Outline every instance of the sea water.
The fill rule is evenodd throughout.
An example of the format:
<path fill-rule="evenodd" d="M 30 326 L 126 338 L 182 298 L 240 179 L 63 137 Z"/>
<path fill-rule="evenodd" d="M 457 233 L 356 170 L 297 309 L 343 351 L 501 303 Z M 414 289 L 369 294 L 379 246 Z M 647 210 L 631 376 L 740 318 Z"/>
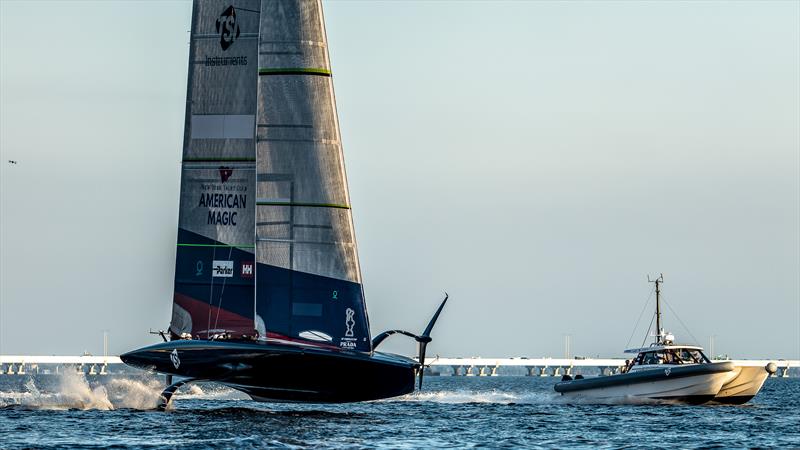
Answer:
<path fill-rule="evenodd" d="M 569 401 L 552 391 L 556 378 L 522 377 L 426 377 L 424 391 L 393 399 L 363 403 L 332 405 L 255 403 L 236 391 L 213 384 L 188 385 L 180 390 L 167 413 L 154 410 L 163 383 L 160 378 L 141 376 L 111 376 L 87 378 L 81 374 L 68 373 L 60 375 L 0 376 L 0 448 L 94 448 L 98 447 L 137 448 L 258 448 L 265 447 L 304 448 L 330 447 L 343 448 L 383 447 L 396 448 L 467 447 L 592 447 L 615 448 L 635 446 L 648 448 L 731 447 L 800 447 L 800 378 L 768 378 L 761 392 L 748 404 L 740 406 L 708 405 L 694 406 L 651 402 L 596 404 Z"/>

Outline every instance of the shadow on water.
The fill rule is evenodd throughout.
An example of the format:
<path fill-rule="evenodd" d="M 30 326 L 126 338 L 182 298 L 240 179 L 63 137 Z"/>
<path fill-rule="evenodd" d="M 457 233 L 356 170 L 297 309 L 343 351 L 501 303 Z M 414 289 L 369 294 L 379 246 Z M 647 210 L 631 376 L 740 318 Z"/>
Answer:
<path fill-rule="evenodd" d="M 357 412 L 342 412 L 318 410 L 282 410 L 262 409 L 257 407 L 239 406 L 228 406 L 230 407 L 199 409 L 174 409 L 167 412 L 176 415 L 184 414 L 214 419 L 234 419 L 241 418 L 254 419 L 261 418 L 266 419 L 277 418 L 325 419 L 345 419 L 349 420 L 356 419 L 370 419 L 374 418 L 370 414 Z"/>

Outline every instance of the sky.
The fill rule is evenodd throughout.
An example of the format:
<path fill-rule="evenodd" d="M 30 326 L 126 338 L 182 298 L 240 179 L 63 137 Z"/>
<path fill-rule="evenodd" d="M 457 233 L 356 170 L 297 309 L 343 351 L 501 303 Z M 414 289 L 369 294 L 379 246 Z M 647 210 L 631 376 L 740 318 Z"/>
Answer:
<path fill-rule="evenodd" d="M 648 276 L 664 273 L 665 326 L 683 342 L 697 343 L 736 358 L 800 358 L 800 2 L 406 2 L 326 1 L 324 6 L 337 101 L 365 290 L 373 335 L 392 327 L 421 332 L 446 290 L 452 297 L 436 327 L 428 353 L 446 356 L 562 356 L 568 334 L 573 355 L 617 357 L 624 348 L 641 345 L 654 307 Z M 171 308 L 191 7 L 190 1 L 0 1 L 0 354 L 102 354 L 103 331 L 108 332 L 112 355 L 158 341 L 149 329 L 167 329 Z M 388 350 L 414 355 L 414 345 L 397 337 L 384 344 Z"/>

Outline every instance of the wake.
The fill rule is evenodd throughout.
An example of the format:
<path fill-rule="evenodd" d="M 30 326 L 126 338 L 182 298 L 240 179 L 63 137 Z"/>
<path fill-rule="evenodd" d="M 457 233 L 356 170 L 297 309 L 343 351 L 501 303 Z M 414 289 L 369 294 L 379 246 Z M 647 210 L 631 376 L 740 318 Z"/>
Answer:
<path fill-rule="evenodd" d="M 160 394 L 165 387 L 161 379 L 111 378 L 105 383 L 89 383 L 82 372 L 66 372 L 57 376 L 58 382 L 55 388 L 42 392 L 32 378 L 27 380 L 21 392 L 0 392 L 0 408 L 15 408 L 45 410 L 91 410 L 110 411 L 122 409 L 137 410 L 155 410 L 158 406 Z M 601 405 L 639 405 L 665 402 L 639 398 L 627 398 L 605 399 L 573 397 L 565 397 L 551 391 L 533 388 L 529 391 L 479 390 L 460 389 L 452 390 L 433 390 L 419 391 L 399 397 L 376 401 L 382 403 L 404 402 L 409 403 L 473 404 L 488 404 L 511 405 L 522 404 Z M 178 399 L 187 400 L 241 400 L 250 399 L 246 395 L 230 388 L 213 384 L 191 384 L 181 389 Z M 173 409 L 176 402 L 171 402 L 169 409 Z"/>
<path fill-rule="evenodd" d="M 599 398 L 583 397 L 567 397 L 548 390 L 537 389 L 526 392 L 513 392 L 494 389 L 489 391 L 459 390 L 419 391 L 400 397 L 384 400 L 388 402 L 425 402 L 449 404 L 490 404 L 513 405 L 519 404 L 562 405 L 643 405 L 666 404 L 681 404 L 667 400 L 658 400 L 636 397 Z"/>
<path fill-rule="evenodd" d="M 543 391 L 534 391 L 521 393 L 498 390 L 484 391 L 458 390 L 443 390 L 439 391 L 418 391 L 398 398 L 386 400 L 389 402 L 427 402 L 451 404 L 504 404 L 508 405 L 517 404 L 548 404 L 559 402 L 560 396 L 556 394 Z"/>

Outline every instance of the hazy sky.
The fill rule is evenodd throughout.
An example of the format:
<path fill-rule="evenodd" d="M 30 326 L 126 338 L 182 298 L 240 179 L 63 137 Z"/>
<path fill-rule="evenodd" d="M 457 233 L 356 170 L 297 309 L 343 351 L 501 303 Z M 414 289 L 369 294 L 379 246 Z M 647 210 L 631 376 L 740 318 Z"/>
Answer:
<path fill-rule="evenodd" d="M 571 334 L 573 354 L 618 356 L 634 332 L 630 346 L 641 344 L 653 305 L 647 309 L 636 332 L 633 328 L 652 288 L 645 276 L 664 272 L 666 308 L 665 325 L 683 341 L 707 344 L 714 334 L 717 352 L 737 357 L 800 358 L 800 2 L 393 2 L 331 1 L 324 4 L 337 99 L 366 295 L 373 334 L 397 326 L 420 332 L 446 289 L 452 298 L 435 330 L 429 353 L 453 356 L 563 356 L 564 334 Z M 188 56 L 191 2 L 0 1 L 0 354 L 101 354 L 103 329 L 110 331 L 110 352 L 118 353 L 156 341 L 147 329 L 165 329 L 170 319 Z M 385 348 L 412 355 L 414 345 L 397 337 Z"/>

